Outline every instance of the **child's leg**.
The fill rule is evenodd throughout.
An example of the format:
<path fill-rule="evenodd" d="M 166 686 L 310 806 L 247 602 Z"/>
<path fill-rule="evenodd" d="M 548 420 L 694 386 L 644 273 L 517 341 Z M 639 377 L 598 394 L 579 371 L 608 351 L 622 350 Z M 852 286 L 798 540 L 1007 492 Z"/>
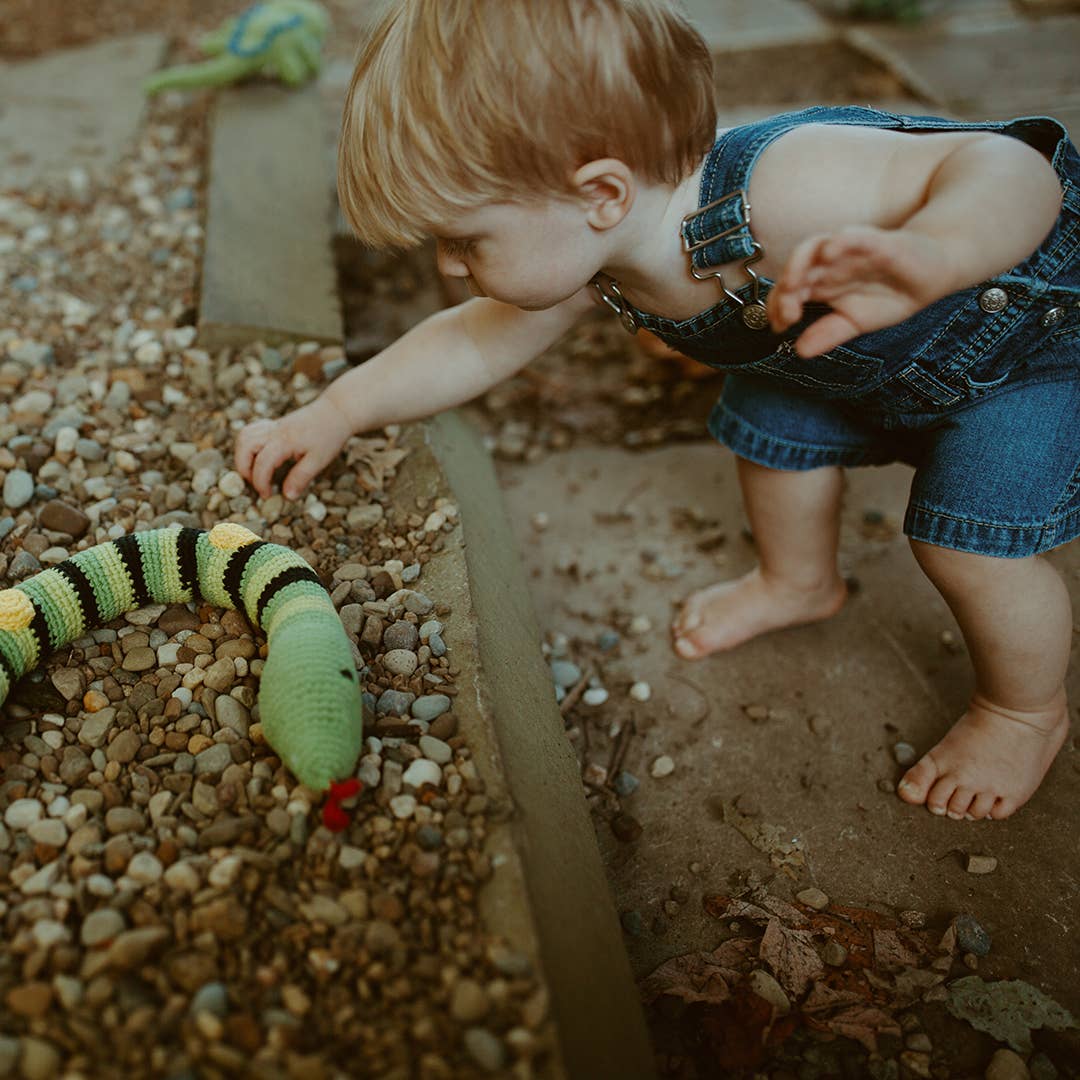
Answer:
<path fill-rule="evenodd" d="M 836 566 L 843 470 L 832 466 L 805 471 L 777 471 L 738 457 L 738 473 L 745 505 L 758 551 L 759 565 L 739 579 L 719 583 L 688 596 L 672 627 L 675 651 L 685 659 L 698 659 L 716 651 L 727 650 L 759 634 L 782 627 L 821 620 L 835 614 L 845 602 L 846 588 Z"/>
<path fill-rule="evenodd" d="M 942 594 L 960 625 L 974 665 L 976 689 L 968 710 L 940 742 L 906 773 L 897 791 L 903 800 L 955 818 L 1006 818 L 1034 793 L 1065 739 L 1069 727 L 1063 681 L 1069 657 L 1072 628 L 1070 603 L 1066 587 L 1054 569 L 1040 557 L 1012 559 L 983 556 L 912 541 L 912 548 L 922 569 Z"/>

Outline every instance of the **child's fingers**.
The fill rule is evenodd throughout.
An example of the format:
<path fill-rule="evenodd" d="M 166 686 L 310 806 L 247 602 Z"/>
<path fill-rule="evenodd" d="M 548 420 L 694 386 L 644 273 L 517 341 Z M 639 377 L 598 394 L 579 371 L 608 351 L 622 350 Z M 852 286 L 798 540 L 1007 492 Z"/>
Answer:
<path fill-rule="evenodd" d="M 255 458 L 250 481 L 253 488 L 265 499 L 272 493 L 272 478 L 277 468 L 295 454 L 287 440 L 278 439 L 262 446 Z"/>
<path fill-rule="evenodd" d="M 254 422 L 245 426 L 238 435 L 234 450 L 234 462 L 236 470 L 244 479 L 250 481 L 252 463 L 256 455 L 266 442 L 272 429 L 272 423 L 264 420 Z"/>
<path fill-rule="evenodd" d="M 286 477 L 282 485 L 282 491 L 286 498 L 294 500 L 300 497 L 314 478 L 321 470 L 327 462 L 313 453 L 309 452 L 297 461 Z"/>
<path fill-rule="evenodd" d="M 796 340 L 795 349 L 801 357 L 810 357 L 820 355 L 860 334 L 860 329 L 846 316 L 839 312 L 834 311 L 812 323 Z"/>

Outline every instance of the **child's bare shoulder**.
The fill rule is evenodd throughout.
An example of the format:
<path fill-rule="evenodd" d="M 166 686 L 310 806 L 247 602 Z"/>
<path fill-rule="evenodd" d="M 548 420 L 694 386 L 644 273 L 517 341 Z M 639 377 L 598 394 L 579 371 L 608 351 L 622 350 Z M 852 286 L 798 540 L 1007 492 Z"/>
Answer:
<path fill-rule="evenodd" d="M 989 137 L 985 132 L 956 131 L 916 134 L 869 127 L 806 123 L 775 139 L 763 152 L 751 175 L 749 195 L 756 232 L 768 251 L 770 235 L 773 248 L 790 246 L 808 233 L 826 232 L 848 225 L 870 225 L 882 228 L 898 227 L 922 205 L 935 172 L 947 156 L 963 144 Z M 1006 136 L 990 136 L 1015 143 Z"/>

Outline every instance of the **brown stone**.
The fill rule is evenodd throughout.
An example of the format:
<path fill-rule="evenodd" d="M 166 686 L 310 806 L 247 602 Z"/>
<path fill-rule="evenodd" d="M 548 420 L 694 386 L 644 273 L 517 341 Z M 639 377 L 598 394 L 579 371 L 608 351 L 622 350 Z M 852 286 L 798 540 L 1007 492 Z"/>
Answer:
<path fill-rule="evenodd" d="M 76 539 L 81 538 L 90 526 L 90 519 L 83 511 L 58 499 L 53 499 L 44 504 L 39 513 L 38 521 L 41 527 L 57 532 L 66 533 Z"/>
<path fill-rule="evenodd" d="M 50 984 L 43 982 L 32 982 L 15 987 L 9 991 L 5 998 L 5 1002 L 12 1012 L 18 1015 L 30 1018 L 39 1018 L 45 1015 L 51 1005 L 53 993 Z"/>
<path fill-rule="evenodd" d="M 197 615 L 183 606 L 175 605 L 167 608 L 157 621 L 157 627 L 171 636 L 182 630 L 188 630 L 195 631 L 200 627 L 201 623 Z"/>

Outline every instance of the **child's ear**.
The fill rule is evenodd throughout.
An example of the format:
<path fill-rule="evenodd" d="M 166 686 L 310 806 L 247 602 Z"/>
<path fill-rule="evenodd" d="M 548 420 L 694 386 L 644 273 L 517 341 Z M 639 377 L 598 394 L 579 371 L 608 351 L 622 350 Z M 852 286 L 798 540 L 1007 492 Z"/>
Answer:
<path fill-rule="evenodd" d="M 606 230 L 622 221 L 633 205 L 636 189 L 633 172 L 624 162 L 613 158 L 593 160 L 578 168 L 571 178 L 573 188 L 586 204 L 588 222 L 595 228 Z"/>

